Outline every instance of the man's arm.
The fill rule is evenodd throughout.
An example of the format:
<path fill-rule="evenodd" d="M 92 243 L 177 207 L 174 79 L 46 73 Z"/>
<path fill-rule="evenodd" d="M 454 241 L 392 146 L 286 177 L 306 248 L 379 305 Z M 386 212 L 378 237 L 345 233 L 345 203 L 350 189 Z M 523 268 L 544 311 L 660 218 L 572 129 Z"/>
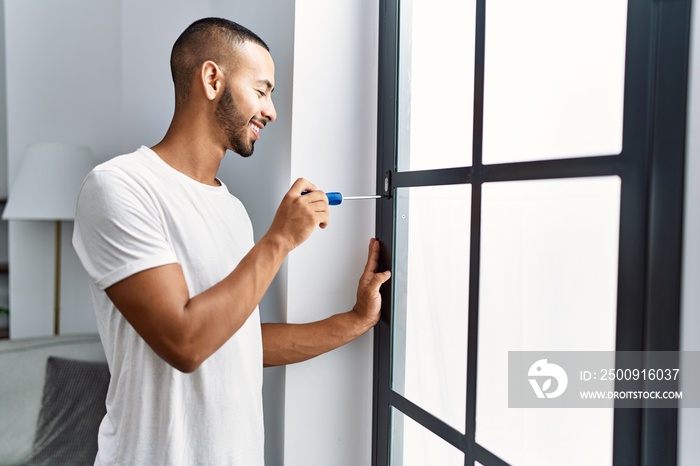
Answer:
<path fill-rule="evenodd" d="M 373 238 L 370 242 L 367 263 L 360 279 L 357 291 L 357 301 L 353 309 L 347 312 L 335 315 L 323 320 L 306 324 L 284 324 L 270 323 L 262 325 L 263 345 L 263 362 L 265 366 L 274 366 L 301 362 L 342 346 L 360 336 L 375 325 L 380 316 L 381 298 L 379 292 L 379 287 L 390 278 L 390 272 L 376 273 L 379 254 L 379 242 Z"/>
<path fill-rule="evenodd" d="M 181 267 L 177 264 L 164 265 L 139 272 L 107 288 L 106 293 L 126 319 L 157 354 L 174 367 L 184 372 L 191 372 L 226 342 L 246 321 L 261 299 L 288 253 L 308 238 L 317 225 L 324 229 L 328 221 L 328 204 L 325 194 L 304 180 L 297 180 L 283 200 L 267 233 L 251 250 L 231 273 L 220 282 L 191 299 Z M 302 196 L 307 190 L 312 192 Z"/>

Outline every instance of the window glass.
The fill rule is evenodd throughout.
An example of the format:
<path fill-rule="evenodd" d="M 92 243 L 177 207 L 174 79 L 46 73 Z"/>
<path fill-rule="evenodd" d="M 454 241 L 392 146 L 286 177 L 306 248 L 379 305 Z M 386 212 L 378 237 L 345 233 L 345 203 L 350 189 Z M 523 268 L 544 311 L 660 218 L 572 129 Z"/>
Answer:
<path fill-rule="evenodd" d="M 482 189 L 481 243 L 477 380 L 476 441 L 512 465 L 609 465 L 612 457 L 613 411 L 604 409 L 508 409 L 507 351 L 615 351 L 620 201 L 620 178 L 612 177 L 485 183 Z"/>
<path fill-rule="evenodd" d="M 587 156 L 620 154 L 622 147 L 623 102 L 627 0 L 497 0 L 486 2 L 483 147 L 483 162 L 487 164 Z"/>
<path fill-rule="evenodd" d="M 433 0 L 429 1 L 407 0 L 401 2 L 400 21 L 398 156 L 397 165 L 400 171 L 454 167 L 471 165 L 472 142 L 475 27 L 475 0 Z"/>
<path fill-rule="evenodd" d="M 465 461 L 463 452 L 457 449 L 417 423 L 397 409 L 392 408 L 392 437 L 391 458 L 390 465 L 395 466 L 422 466 L 429 465 L 452 466 L 463 466 Z"/>
<path fill-rule="evenodd" d="M 467 333 L 469 284 L 469 254 L 471 185 L 440 186 L 401 188 L 396 190 L 395 248 L 393 274 L 394 296 L 392 375 L 392 389 L 462 432 L 465 427 Z"/>

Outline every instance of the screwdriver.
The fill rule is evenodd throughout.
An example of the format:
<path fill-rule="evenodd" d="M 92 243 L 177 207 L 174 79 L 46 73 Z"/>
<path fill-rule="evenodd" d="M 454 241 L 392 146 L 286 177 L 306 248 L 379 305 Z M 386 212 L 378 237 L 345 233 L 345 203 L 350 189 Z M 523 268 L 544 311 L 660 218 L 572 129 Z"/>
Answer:
<path fill-rule="evenodd" d="M 339 192 L 327 192 L 326 195 L 331 206 L 337 205 L 341 204 L 344 200 L 360 200 L 379 199 L 385 197 L 381 195 L 375 195 L 353 196 L 344 196 Z"/>
<path fill-rule="evenodd" d="M 329 202 L 329 205 L 333 206 L 341 204 L 345 200 L 361 200 L 378 199 L 383 198 L 388 196 L 378 195 L 350 196 L 344 196 L 339 192 L 325 192 Z M 303 195 L 307 194 L 309 191 L 301 193 Z"/>

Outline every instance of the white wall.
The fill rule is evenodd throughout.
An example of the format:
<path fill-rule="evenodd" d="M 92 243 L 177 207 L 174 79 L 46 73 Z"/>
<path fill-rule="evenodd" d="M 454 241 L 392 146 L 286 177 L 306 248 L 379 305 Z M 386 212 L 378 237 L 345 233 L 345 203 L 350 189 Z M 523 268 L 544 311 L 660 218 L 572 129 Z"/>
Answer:
<path fill-rule="evenodd" d="M 693 2 L 690 58 L 689 69 L 689 98 L 687 130 L 684 236 L 683 251 L 684 256 L 682 275 L 682 297 L 681 351 L 700 351 L 700 342 L 698 335 L 700 328 L 700 289 L 697 285 L 700 281 L 700 217 L 700 12 L 697 1 Z M 679 411 L 679 431 L 678 462 L 679 466 L 689 466 L 697 464 L 700 454 L 700 445 L 697 440 L 700 436 L 700 408 L 686 408 Z M 698 368 L 688 368 L 696 372 Z"/>
<path fill-rule="evenodd" d="M 372 194 L 375 188 L 376 113 L 378 1 L 337 0 L 333 2 L 310 0 L 296 4 L 294 68 L 294 100 L 291 179 L 304 175 L 324 190 L 336 190 L 347 194 Z M 353 466 L 370 464 L 371 438 L 372 339 L 369 333 L 346 347 L 311 361 L 286 368 L 285 461 L 287 466 Z M 356 201 L 333 207 L 329 228 L 318 233 L 289 256 L 288 321 L 301 322 L 324 317 L 331 313 L 349 310 L 354 303 L 356 284 L 364 262 L 369 238 L 374 234 L 372 202 Z"/>
<path fill-rule="evenodd" d="M 5 92 L 0 92 L 0 198 L 7 198 L 8 189 L 7 176 L 8 167 L 6 150 L 7 146 L 7 119 L 6 104 L 7 96 Z M 0 35 L 0 89 L 6 89 L 5 46 L 4 21 L 4 6 L 5 0 L 0 0 L 0 29 L 2 32 Z M 3 228 L 1 234 L 6 236 L 0 236 L 1 243 L 0 250 L 2 254 L 0 261 L 7 262 L 7 241 L 6 237 L 7 233 L 7 228 Z"/>

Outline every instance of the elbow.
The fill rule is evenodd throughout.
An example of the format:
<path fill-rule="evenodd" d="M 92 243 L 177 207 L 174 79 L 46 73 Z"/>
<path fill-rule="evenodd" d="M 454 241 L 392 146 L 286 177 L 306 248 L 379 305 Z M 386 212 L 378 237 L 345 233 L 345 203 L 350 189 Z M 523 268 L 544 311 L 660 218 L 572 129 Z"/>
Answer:
<path fill-rule="evenodd" d="M 152 347 L 160 358 L 175 369 L 183 373 L 188 374 L 195 372 L 218 348 L 208 339 L 202 338 L 203 332 L 195 325 L 179 320 L 172 319 L 169 325 L 161 327 L 160 331 L 149 341 L 153 342 Z"/>
<path fill-rule="evenodd" d="M 195 372 L 209 356 L 204 354 L 193 345 L 173 343 L 166 346 L 157 351 L 158 356 L 175 369 L 183 373 L 188 374 Z"/>
<path fill-rule="evenodd" d="M 174 368 L 179 371 L 186 374 L 190 374 L 196 371 L 200 367 L 204 360 L 199 360 L 192 358 L 178 358 L 170 361 L 166 361 Z"/>

